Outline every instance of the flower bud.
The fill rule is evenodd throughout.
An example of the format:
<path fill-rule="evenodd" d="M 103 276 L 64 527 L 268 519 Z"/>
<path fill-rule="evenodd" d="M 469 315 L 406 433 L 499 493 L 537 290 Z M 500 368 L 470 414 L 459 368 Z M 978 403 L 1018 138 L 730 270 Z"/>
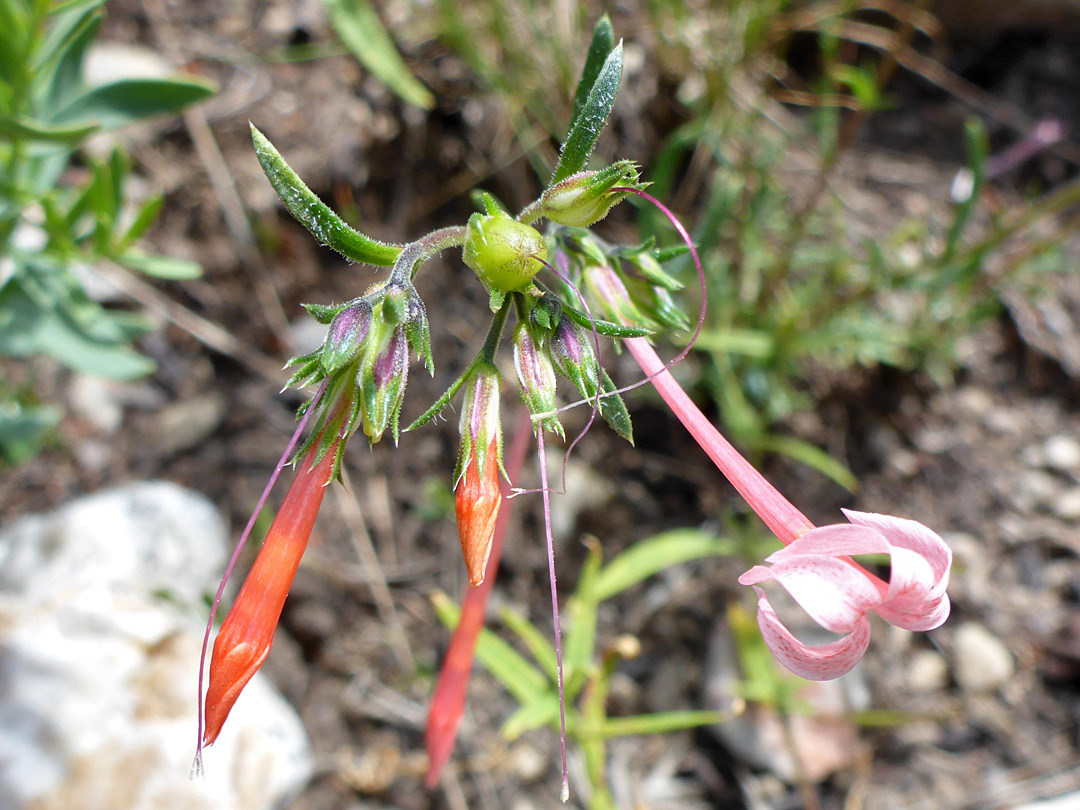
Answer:
<path fill-rule="evenodd" d="M 460 541 L 471 585 L 478 586 L 484 579 L 487 562 L 492 546 L 495 523 L 502 499 L 499 481 L 501 461 L 501 430 L 499 416 L 499 401 L 500 375 L 493 365 L 485 363 L 478 366 L 466 382 L 459 426 L 461 441 L 455 477 L 455 507 Z"/>
<path fill-rule="evenodd" d="M 563 316 L 559 322 L 550 341 L 552 358 L 558 371 L 574 385 L 584 398 L 591 399 L 595 397 L 600 385 L 600 370 L 595 350 L 594 337 L 585 329 Z"/>
<path fill-rule="evenodd" d="M 345 366 L 357 356 L 371 329 L 372 307 L 367 301 L 361 299 L 338 313 L 332 320 L 320 354 L 320 363 L 327 374 L 331 374 Z"/>
<path fill-rule="evenodd" d="M 638 187 L 638 171 L 634 162 L 623 160 L 599 171 L 582 172 L 565 179 L 546 190 L 541 197 L 541 210 L 543 215 L 555 223 L 570 226 L 587 227 L 604 218 L 613 206 L 625 198 L 629 192 L 611 192 L 614 187 Z"/>
<path fill-rule="evenodd" d="M 584 267 L 582 273 L 583 290 L 593 308 L 609 320 L 619 324 L 650 327 L 654 325 L 634 302 L 623 281 L 615 270 L 606 264 L 589 264 Z"/>
<path fill-rule="evenodd" d="M 357 382 L 360 390 L 360 407 L 363 418 L 363 430 L 372 443 L 377 442 L 391 424 L 396 430 L 399 413 L 408 377 L 408 345 L 405 325 L 392 326 L 379 322 L 379 331 L 368 344 L 358 372 Z"/>
<path fill-rule="evenodd" d="M 536 229 L 505 216 L 475 214 L 469 219 L 463 251 L 463 260 L 477 275 L 488 290 L 506 293 L 519 290 L 526 286 L 542 267 L 547 254 L 547 248 L 543 237 Z"/>
<path fill-rule="evenodd" d="M 530 412 L 535 415 L 552 411 L 556 408 L 556 381 L 553 363 L 547 348 L 541 347 L 525 324 L 519 323 L 515 329 L 513 336 L 513 346 L 514 360 L 522 397 Z M 546 429 L 560 436 L 564 435 L 562 426 L 557 416 L 552 415 L 542 418 L 537 429 Z"/>
<path fill-rule="evenodd" d="M 484 581 L 488 559 L 491 551 L 496 521 L 502 500 L 499 478 L 498 443 L 494 438 L 485 449 L 477 448 L 467 463 L 455 490 L 455 510 L 460 541 L 470 583 L 474 588 Z"/>

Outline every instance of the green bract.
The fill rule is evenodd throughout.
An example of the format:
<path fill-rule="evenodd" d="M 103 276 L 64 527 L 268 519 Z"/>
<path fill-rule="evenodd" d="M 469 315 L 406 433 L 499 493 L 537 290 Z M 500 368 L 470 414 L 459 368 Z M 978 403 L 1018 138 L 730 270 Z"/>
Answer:
<path fill-rule="evenodd" d="M 477 275 L 489 291 L 507 293 L 523 289 L 542 267 L 547 254 L 547 247 L 542 235 L 532 227 L 505 216 L 475 214 L 469 219 L 463 252 L 463 260 Z"/>

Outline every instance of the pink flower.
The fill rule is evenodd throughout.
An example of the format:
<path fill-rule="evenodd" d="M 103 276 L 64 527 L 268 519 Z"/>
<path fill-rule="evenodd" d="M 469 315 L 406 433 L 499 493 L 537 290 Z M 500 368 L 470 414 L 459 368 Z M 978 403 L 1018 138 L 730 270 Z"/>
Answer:
<path fill-rule="evenodd" d="M 875 514 L 845 511 L 850 523 L 816 527 L 728 443 L 677 383 L 645 338 L 634 338 L 623 341 L 664 400 L 731 483 L 786 547 L 767 558 L 768 566 L 755 566 L 739 578 L 741 584 L 754 586 L 758 596 L 758 623 L 767 645 L 782 664 L 796 674 L 815 681 L 836 678 L 853 668 L 868 648 L 870 627 L 866 614 L 872 610 L 893 625 L 922 632 L 940 626 L 949 616 L 950 604 L 946 594 L 952 553 L 940 536 L 916 521 Z M 798 641 L 781 622 L 759 583 L 772 579 L 778 581 L 820 626 L 845 636 L 838 640 L 815 648 Z M 889 554 L 891 568 L 888 584 L 850 560 L 850 555 Z"/>
<path fill-rule="evenodd" d="M 753 585 L 758 597 L 758 623 L 766 643 L 780 662 L 794 673 L 811 680 L 825 680 L 838 677 L 853 668 L 868 648 L 870 629 L 866 613 L 873 611 L 893 625 L 914 631 L 926 631 L 940 626 L 949 616 L 950 604 L 946 591 L 951 563 L 951 551 L 938 535 L 918 522 L 883 515 L 843 510 L 851 522 L 812 529 L 766 559 L 770 566 L 757 565 L 738 578 L 741 585 Z M 815 648 L 802 643 L 782 624 L 760 584 L 768 580 L 777 580 L 817 623 L 829 631 L 846 635 L 832 642 Z M 888 553 L 891 565 L 890 578 L 887 584 L 852 561 L 848 555 Z"/>

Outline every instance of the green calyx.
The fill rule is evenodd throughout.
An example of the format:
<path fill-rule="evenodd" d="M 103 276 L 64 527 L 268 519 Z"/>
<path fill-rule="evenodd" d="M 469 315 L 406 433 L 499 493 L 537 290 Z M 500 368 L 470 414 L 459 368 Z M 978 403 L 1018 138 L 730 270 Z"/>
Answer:
<path fill-rule="evenodd" d="M 535 228 L 500 214 L 490 215 L 474 214 L 469 218 L 463 252 L 463 261 L 473 270 L 489 292 L 504 294 L 524 289 L 544 265 L 547 254 L 547 248 L 544 238 Z"/>

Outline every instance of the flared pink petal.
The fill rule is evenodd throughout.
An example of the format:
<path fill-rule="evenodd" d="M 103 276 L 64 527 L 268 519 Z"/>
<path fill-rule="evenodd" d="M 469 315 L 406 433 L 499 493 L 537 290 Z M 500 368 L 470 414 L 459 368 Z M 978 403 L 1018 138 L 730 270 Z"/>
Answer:
<path fill-rule="evenodd" d="M 829 631 L 837 633 L 849 633 L 863 618 L 867 612 L 881 604 L 883 596 L 866 573 L 846 560 L 822 555 L 799 555 L 776 563 L 768 568 L 757 566 L 739 578 L 740 584 L 756 584 L 772 578 L 778 581 L 816 622 Z"/>
<path fill-rule="evenodd" d="M 850 671 L 859 661 L 868 647 L 870 634 L 869 622 L 863 617 L 854 626 L 851 633 L 842 638 L 824 645 L 812 647 L 804 644 L 794 637 L 781 622 L 762 588 L 754 587 L 759 599 L 757 620 L 763 638 L 775 657 L 788 669 L 797 675 L 810 680 L 828 680 L 836 678 Z"/>
<path fill-rule="evenodd" d="M 938 580 L 928 561 L 917 553 L 906 548 L 894 547 L 890 554 L 890 572 L 888 589 L 884 599 L 885 603 L 897 606 L 904 604 L 914 604 L 936 600 L 935 590 Z"/>
<path fill-rule="evenodd" d="M 891 624 L 910 631 L 925 631 L 932 630 L 942 625 L 948 618 L 951 608 L 951 604 L 948 596 L 944 594 L 935 600 L 923 601 L 912 604 L 900 604 L 884 603 L 875 608 L 875 612 Z"/>
<path fill-rule="evenodd" d="M 946 592 L 952 560 L 952 551 L 938 534 L 918 522 L 881 514 L 859 512 L 848 510 L 842 510 L 851 523 L 875 529 L 883 535 L 891 544 L 914 552 L 926 560 L 934 574 L 935 583 L 928 596 L 935 599 Z"/>
<path fill-rule="evenodd" d="M 848 523 L 831 525 L 812 529 L 788 545 L 769 556 L 766 561 L 772 563 L 803 554 L 812 554 L 832 556 L 841 556 L 888 553 L 891 549 L 891 545 L 881 533 L 873 529 Z"/>

